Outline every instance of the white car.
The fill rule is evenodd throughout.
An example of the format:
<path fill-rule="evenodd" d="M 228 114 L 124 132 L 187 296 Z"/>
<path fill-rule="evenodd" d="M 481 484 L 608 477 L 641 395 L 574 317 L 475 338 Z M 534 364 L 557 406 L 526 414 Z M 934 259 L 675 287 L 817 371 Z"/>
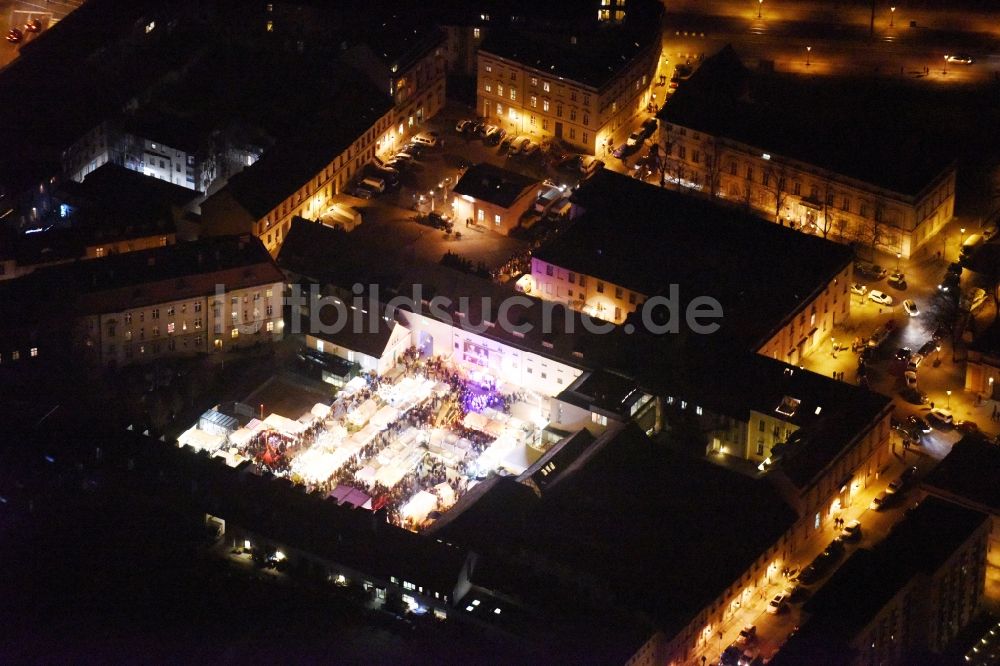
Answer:
<path fill-rule="evenodd" d="M 857 520 L 852 520 L 846 524 L 844 528 L 841 530 L 840 535 L 845 541 L 851 541 L 861 537 L 861 523 Z"/>
<path fill-rule="evenodd" d="M 851 292 L 858 295 L 863 296 L 867 294 L 868 290 L 867 286 L 860 283 L 854 283 L 851 287 Z"/>
<path fill-rule="evenodd" d="M 930 411 L 928 415 L 931 420 L 941 425 L 945 425 L 952 426 L 954 421 L 952 415 L 940 409 L 934 409 Z"/>
<path fill-rule="evenodd" d="M 947 62 L 957 64 L 961 64 L 970 65 L 974 63 L 974 59 L 970 55 L 964 54 L 951 54 L 946 56 Z"/>
<path fill-rule="evenodd" d="M 868 293 L 869 300 L 884 306 L 888 306 L 892 305 L 893 301 L 892 297 L 885 293 L 877 290 L 873 290 Z"/>
<path fill-rule="evenodd" d="M 917 388 L 917 373 L 912 370 L 908 370 L 904 372 L 905 381 L 908 388 Z"/>
<path fill-rule="evenodd" d="M 872 500 L 869 506 L 870 510 L 880 511 L 883 507 L 885 503 L 887 495 L 886 491 L 882 491 L 875 496 Z"/>
<path fill-rule="evenodd" d="M 915 302 L 911 299 L 905 299 L 902 304 L 904 310 L 910 317 L 919 315 L 919 310 Z"/>
<path fill-rule="evenodd" d="M 786 592 L 781 592 L 771 599 L 766 609 L 768 614 L 777 614 L 782 611 L 787 603 L 788 593 Z"/>
<path fill-rule="evenodd" d="M 420 132 L 411 139 L 415 143 L 429 147 L 433 147 L 437 145 L 438 141 L 438 138 L 427 132 Z"/>
<path fill-rule="evenodd" d="M 635 130 L 637 131 L 632 132 L 626 141 L 626 145 L 630 147 L 634 146 L 643 142 L 645 138 L 643 134 L 640 130 Z"/>

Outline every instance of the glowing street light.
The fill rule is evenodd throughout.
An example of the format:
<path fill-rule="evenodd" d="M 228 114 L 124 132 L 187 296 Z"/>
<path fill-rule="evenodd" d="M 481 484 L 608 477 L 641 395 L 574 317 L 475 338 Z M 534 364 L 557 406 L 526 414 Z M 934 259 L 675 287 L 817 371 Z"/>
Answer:
<path fill-rule="evenodd" d="M 890 27 L 894 27 L 894 13 L 896 9 L 896 7 L 891 5 L 890 10 Z"/>
<path fill-rule="evenodd" d="M 761 13 L 762 9 L 762 5 L 764 0 L 758 0 L 758 13 L 757 18 L 758 20 L 762 18 Z"/>
<path fill-rule="evenodd" d="M 901 253 L 897 253 L 896 256 L 897 259 L 896 270 L 899 271 L 900 267 Z"/>
<path fill-rule="evenodd" d="M 811 46 L 807 46 L 806 48 L 807 54 L 806 67 L 810 66 L 810 60 Z"/>
<path fill-rule="evenodd" d="M 948 55 L 944 55 L 944 66 L 942 72 L 943 76 L 947 74 Z"/>
<path fill-rule="evenodd" d="M 946 391 L 947 399 L 947 409 L 951 410 L 950 409 L 950 398 L 952 393 L 951 389 Z"/>
<path fill-rule="evenodd" d="M 964 228 L 960 228 L 960 232 L 961 236 L 960 246 L 964 244 L 966 229 Z"/>

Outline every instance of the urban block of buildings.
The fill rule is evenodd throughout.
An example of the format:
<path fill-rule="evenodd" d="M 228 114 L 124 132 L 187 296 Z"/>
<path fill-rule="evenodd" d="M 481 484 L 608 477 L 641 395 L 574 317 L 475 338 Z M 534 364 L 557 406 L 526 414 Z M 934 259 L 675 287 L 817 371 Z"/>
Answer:
<path fill-rule="evenodd" d="M 705 60 L 657 112 L 664 178 L 684 188 L 806 232 L 908 258 L 925 246 L 954 215 L 956 174 L 955 159 L 930 148 L 919 139 L 926 123 L 913 109 L 893 109 L 890 95 L 882 95 L 877 103 L 841 84 L 748 70 L 731 46 Z M 801 107 L 816 111 L 807 115 L 799 114 Z"/>

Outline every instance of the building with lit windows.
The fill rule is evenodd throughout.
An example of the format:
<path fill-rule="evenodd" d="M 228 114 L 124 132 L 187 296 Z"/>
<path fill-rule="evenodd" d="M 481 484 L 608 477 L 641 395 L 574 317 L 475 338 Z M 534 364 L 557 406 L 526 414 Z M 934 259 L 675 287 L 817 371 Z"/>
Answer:
<path fill-rule="evenodd" d="M 463 221 L 470 221 L 479 227 L 506 234 L 520 225 L 523 216 L 532 209 L 538 191 L 539 181 L 487 163 L 482 163 L 470 167 L 457 182 L 453 190 L 453 217 L 461 228 Z"/>
<path fill-rule="evenodd" d="M 572 226 L 532 254 L 531 274 L 520 279 L 519 286 L 525 293 L 560 303 L 596 318 L 621 325 L 641 311 L 645 302 L 654 295 L 676 301 L 679 308 L 686 308 L 697 297 L 712 297 L 721 304 L 725 315 L 719 320 L 723 335 L 732 334 L 743 346 L 784 362 L 797 364 L 804 355 L 826 343 L 834 326 L 850 317 L 849 285 L 853 274 L 852 253 L 845 246 L 763 222 L 754 216 L 719 207 L 603 169 L 585 182 L 573 196 Z"/>
<path fill-rule="evenodd" d="M 777 665 L 817 663 L 859 666 L 870 664 L 900 665 L 961 662 L 942 655 L 951 640 L 975 620 L 982 605 L 985 561 L 990 522 L 985 514 L 936 498 L 925 499 L 876 546 L 857 550 L 803 606 L 808 621 L 783 645 L 771 663 Z"/>
<path fill-rule="evenodd" d="M 403 145 L 407 137 L 416 132 L 423 123 L 437 114 L 444 105 L 446 97 L 445 34 L 436 26 L 429 24 L 413 26 L 413 16 L 390 16 L 375 30 L 362 35 L 360 41 L 348 47 L 341 55 L 342 60 L 365 76 L 376 90 L 391 97 L 393 105 L 392 126 L 385 137 L 379 136 L 378 154 L 384 156 Z"/>
<path fill-rule="evenodd" d="M 814 78 L 809 81 L 748 71 L 730 46 L 705 61 L 688 81 L 684 81 L 658 113 L 663 179 L 690 193 L 699 193 L 789 227 L 844 243 L 853 243 L 907 258 L 927 243 L 954 215 L 956 171 L 954 159 L 919 141 L 928 121 L 919 115 L 920 103 L 909 103 L 903 111 L 870 104 L 870 98 L 893 99 L 884 91 L 844 96 L 842 88 Z M 817 132 L 816 127 L 851 127 L 851 132 Z"/>
<path fill-rule="evenodd" d="M 659 63 L 661 48 L 660 16 L 663 8 L 658 4 L 632 0 L 601 0 L 600 4 L 578 5 L 578 12 L 590 7 L 594 12 L 587 18 L 570 19 L 560 26 L 545 29 L 521 28 L 518 21 L 492 26 L 488 36 L 479 48 L 477 60 L 476 91 L 478 113 L 513 135 L 523 134 L 537 140 L 558 139 L 574 150 L 589 154 L 603 154 L 607 146 L 630 132 L 652 100 L 650 87 Z"/>
<path fill-rule="evenodd" d="M 324 111 L 310 120 L 297 137 L 281 142 L 266 152 L 260 160 L 231 178 L 226 186 L 206 199 L 201 207 L 205 233 L 218 235 L 250 233 L 260 239 L 269 252 L 276 255 L 290 228 L 292 219 L 297 216 L 314 220 L 327 210 L 332 198 L 346 189 L 351 182 L 391 139 L 393 130 L 394 107 L 391 99 L 358 80 L 350 81 L 345 78 L 343 82 L 341 106 Z"/>
<path fill-rule="evenodd" d="M 114 367 L 166 357 L 223 351 L 281 340 L 283 335 L 282 302 L 284 278 L 258 240 L 248 236 L 220 237 L 40 269 L 23 278 L 2 283 L 11 290 L 30 293 L 71 314 L 63 343 L 74 362 L 95 367 Z"/>

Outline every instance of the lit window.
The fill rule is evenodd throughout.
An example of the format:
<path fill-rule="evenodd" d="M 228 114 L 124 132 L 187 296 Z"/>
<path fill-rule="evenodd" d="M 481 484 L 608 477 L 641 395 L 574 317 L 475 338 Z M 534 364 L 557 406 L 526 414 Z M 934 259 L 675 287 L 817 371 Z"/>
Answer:
<path fill-rule="evenodd" d="M 549 82 L 543 82 L 543 89 L 545 92 L 549 92 L 550 90 L 550 86 Z"/>
<path fill-rule="evenodd" d="M 175 324 L 174 322 L 170 322 L 167 326 L 167 333 L 168 335 L 172 335 L 174 333 L 175 329 Z"/>
<path fill-rule="evenodd" d="M 266 31 L 269 32 L 273 32 L 273 21 L 268 20 L 266 23 Z"/>
<path fill-rule="evenodd" d="M 549 100 L 543 100 L 543 111 L 548 112 L 550 107 L 550 105 Z"/>
<path fill-rule="evenodd" d="M 530 106 L 533 108 L 537 108 L 537 97 L 535 96 L 531 96 L 530 99 Z"/>
<path fill-rule="evenodd" d="M 494 217 L 494 221 L 496 226 L 500 226 L 501 224 L 501 215 L 495 213 Z"/>
<path fill-rule="evenodd" d="M 492 66 L 490 65 L 486 65 L 485 67 L 485 71 L 488 72 L 492 72 Z"/>
<path fill-rule="evenodd" d="M 480 29 L 478 28 L 474 28 L 473 32 L 474 36 L 475 39 L 479 39 L 481 35 L 480 34 Z"/>
<path fill-rule="evenodd" d="M 239 332 L 238 328 L 233 328 L 231 331 L 231 338 L 234 339 L 238 338 L 239 334 Z"/>
<path fill-rule="evenodd" d="M 269 320 L 266 324 L 266 329 L 268 332 L 272 332 L 274 328 L 274 322 Z"/>
<path fill-rule="evenodd" d="M 30 348 L 30 356 L 33 357 L 37 357 L 38 355 L 38 349 L 37 347 L 34 347 Z"/>

